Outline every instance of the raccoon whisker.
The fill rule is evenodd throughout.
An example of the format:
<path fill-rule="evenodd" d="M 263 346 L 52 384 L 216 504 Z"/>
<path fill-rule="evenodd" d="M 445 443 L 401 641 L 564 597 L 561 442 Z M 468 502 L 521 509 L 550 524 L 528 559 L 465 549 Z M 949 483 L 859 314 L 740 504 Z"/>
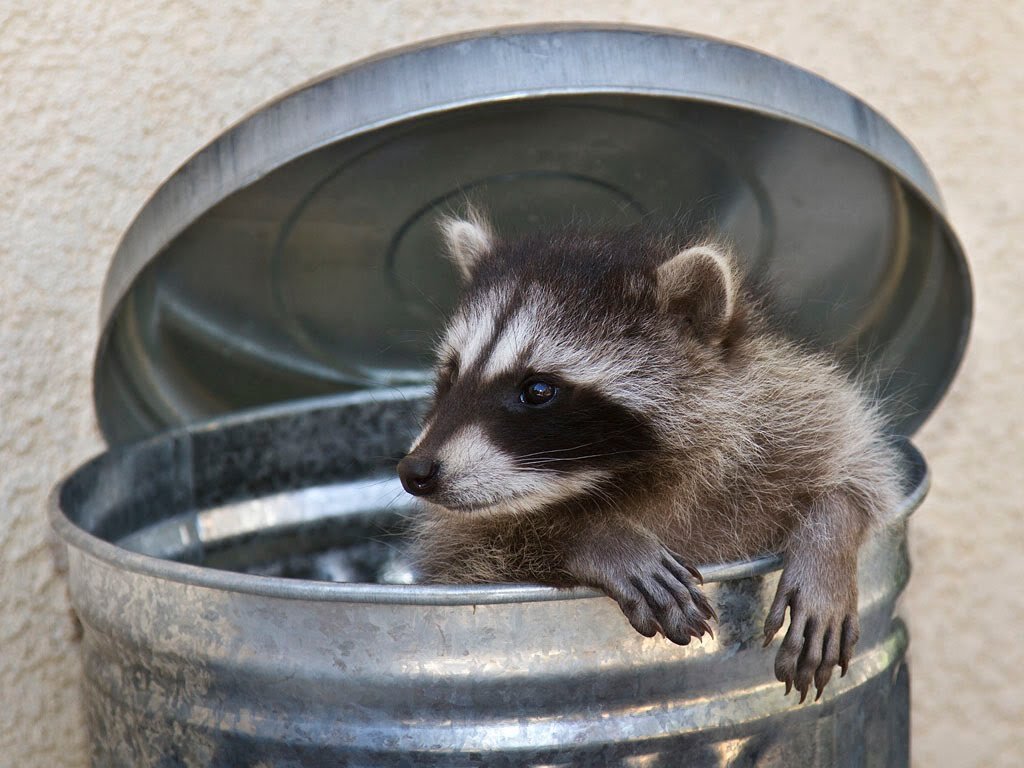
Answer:
<path fill-rule="evenodd" d="M 562 453 L 577 450 L 607 442 L 615 438 L 623 435 L 634 429 L 640 428 L 647 425 L 640 423 L 632 427 L 607 434 L 600 439 L 577 445 L 572 447 L 539 451 L 522 455 L 519 458 L 523 459 L 549 455 L 556 453 Z"/>
<path fill-rule="evenodd" d="M 590 488 L 588 494 L 581 498 L 574 500 L 571 507 L 583 512 L 597 504 L 605 505 L 610 512 L 617 512 L 617 507 L 616 500 L 609 491 L 599 485 Z"/>
<path fill-rule="evenodd" d="M 386 547 L 393 552 L 399 553 L 403 551 L 403 548 L 386 540 L 389 538 L 395 538 L 398 534 L 381 529 L 370 540 Z"/>
<path fill-rule="evenodd" d="M 561 453 L 576 450 L 605 442 L 609 439 L 610 436 L 602 438 L 602 439 L 581 444 L 571 447 L 539 451 L 522 455 L 518 458 L 531 458 L 540 456 L 544 456 L 556 453 Z"/>
<path fill-rule="evenodd" d="M 652 449 L 639 449 L 635 450 L 627 450 L 603 453 L 590 454 L 576 457 L 556 457 L 544 459 L 537 459 L 517 465 L 522 468 L 527 468 L 531 467 L 542 468 L 551 464 L 589 460 L 590 459 L 606 458 L 621 455 L 634 454 L 657 453 Z"/>
<path fill-rule="evenodd" d="M 526 462 L 521 462 L 520 466 L 524 467 L 540 467 L 557 462 L 568 462 L 583 461 L 586 459 L 602 459 L 612 456 L 621 456 L 624 454 L 645 454 L 654 453 L 657 449 L 634 449 L 625 451 L 612 451 L 605 454 L 589 454 L 586 456 L 571 456 L 549 459 L 536 459 Z"/>
<path fill-rule="evenodd" d="M 405 494 L 404 490 L 397 491 L 393 497 L 381 507 L 382 510 L 394 512 L 404 519 L 410 517 L 411 515 L 403 512 L 399 509 L 395 509 L 394 506 Z"/>

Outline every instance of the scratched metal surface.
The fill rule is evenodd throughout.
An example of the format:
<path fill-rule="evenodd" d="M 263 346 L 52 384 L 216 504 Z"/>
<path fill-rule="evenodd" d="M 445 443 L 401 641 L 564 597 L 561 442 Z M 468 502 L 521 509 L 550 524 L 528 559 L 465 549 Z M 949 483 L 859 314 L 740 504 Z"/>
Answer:
<path fill-rule="evenodd" d="M 436 766 L 900 766 L 909 764 L 907 634 L 893 607 L 909 576 L 904 524 L 927 490 L 925 463 L 909 444 L 905 451 L 910 492 L 898 518 L 864 547 L 860 563 L 861 639 L 848 676 L 831 682 L 821 702 L 798 705 L 794 695 L 785 698 L 771 671 L 776 646 L 761 648 L 761 626 L 778 577 L 776 558 L 707 567 L 708 594 L 721 617 L 715 639 L 684 648 L 635 634 L 612 601 L 583 589 L 567 592 L 526 585 L 455 587 L 414 585 L 402 558 L 402 522 L 413 513 L 384 469 L 408 439 L 424 392 L 388 390 L 350 394 L 234 416 L 112 450 L 81 468 L 56 491 L 50 517 L 69 550 L 71 597 L 84 626 L 85 699 L 95 765 Z M 384 583 L 336 583 L 331 577 Z"/>

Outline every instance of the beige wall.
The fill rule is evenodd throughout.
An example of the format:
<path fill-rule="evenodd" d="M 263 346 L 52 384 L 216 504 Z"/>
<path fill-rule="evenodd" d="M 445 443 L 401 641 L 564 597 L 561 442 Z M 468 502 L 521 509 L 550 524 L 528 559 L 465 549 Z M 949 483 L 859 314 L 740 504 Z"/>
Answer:
<path fill-rule="evenodd" d="M 80 674 L 63 583 L 54 572 L 46 542 L 45 498 L 55 480 L 101 446 L 90 407 L 90 371 L 101 282 L 117 238 L 153 188 L 191 153 L 240 116 L 283 90 L 347 61 L 424 37 L 501 23 L 564 19 L 616 20 L 679 27 L 739 41 L 799 63 L 853 90 L 893 120 L 918 146 L 937 177 L 972 263 L 976 286 L 976 324 L 967 361 L 952 393 L 919 437 L 936 477 L 931 496 L 914 521 L 915 575 L 905 603 L 913 634 L 915 765 L 922 766 L 1024 765 L 1024 641 L 1024 513 L 1015 486 L 1024 473 L 1024 349 L 1017 332 L 1024 305 L 1024 2 L 1000 2 L 736 0 L 558 2 L 461 0 L 451 2 L 230 0 L 209 3 L 5 0 L 0 6 L 0 524 L 0 761 L 11 766 L 81 765 L 84 740 L 75 684 Z"/>

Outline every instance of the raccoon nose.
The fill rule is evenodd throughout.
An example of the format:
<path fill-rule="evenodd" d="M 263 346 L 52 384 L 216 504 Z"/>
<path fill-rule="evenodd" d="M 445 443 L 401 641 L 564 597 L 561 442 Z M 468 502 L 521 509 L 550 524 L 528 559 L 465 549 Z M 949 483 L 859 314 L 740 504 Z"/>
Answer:
<path fill-rule="evenodd" d="M 417 496 L 427 495 L 434 491 L 437 485 L 438 470 L 440 465 L 432 459 L 409 455 L 402 459 L 398 464 L 398 472 L 403 486 L 408 493 Z"/>

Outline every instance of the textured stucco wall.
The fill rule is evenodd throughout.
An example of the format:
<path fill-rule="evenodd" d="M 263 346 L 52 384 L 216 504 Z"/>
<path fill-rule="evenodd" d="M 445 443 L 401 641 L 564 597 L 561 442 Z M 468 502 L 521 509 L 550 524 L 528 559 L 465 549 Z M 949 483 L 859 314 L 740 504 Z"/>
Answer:
<path fill-rule="evenodd" d="M 0 668 L 0 764 L 15 766 L 82 765 L 84 740 L 75 684 L 80 673 L 63 582 L 53 568 L 44 518 L 45 497 L 54 480 L 101 447 L 90 405 L 90 371 L 101 282 L 116 240 L 151 190 L 187 156 L 240 116 L 283 90 L 339 64 L 419 38 L 501 23 L 567 19 L 617 20 L 678 27 L 733 39 L 802 64 L 849 88 L 885 113 L 917 144 L 935 173 L 971 259 L 977 290 L 976 324 L 968 358 L 952 393 L 918 438 L 935 471 L 932 495 L 913 523 L 915 575 L 905 603 L 913 631 L 915 765 L 1007 766 L 1024 764 L 1024 696 L 1021 692 L 1024 621 L 1024 515 L 1016 487 L 1024 462 L 1024 351 L 1017 333 L 1024 297 L 1024 183 L 1024 3 L 995 0 L 970 4 L 946 0 L 840 2 L 708 0 L 646 2 L 434 1 L 227 0 L 217 3 L 6 0 L 0 7 Z"/>

